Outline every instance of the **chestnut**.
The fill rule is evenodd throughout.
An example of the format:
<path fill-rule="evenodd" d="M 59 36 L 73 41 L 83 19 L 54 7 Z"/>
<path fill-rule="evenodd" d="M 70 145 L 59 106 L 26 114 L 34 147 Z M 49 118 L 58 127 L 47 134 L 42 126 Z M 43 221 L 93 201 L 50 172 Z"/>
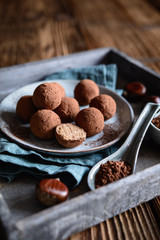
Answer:
<path fill-rule="evenodd" d="M 59 180 L 55 179 L 43 179 L 37 183 L 35 192 L 38 200 L 43 204 L 47 206 L 52 206 L 56 204 L 64 201 L 67 199 L 69 192 L 68 187 L 63 183 Z"/>
<path fill-rule="evenodd" d="M 157 103 L 155 104 L 160 104 L 160 97 L 155 95 L 148 95 L 150 96 L 146 96 L 144 100 L 144 104 L 147 104 L 148 102 Z"/>
<path fill-rule="evenodd" d="M 140 82 L 130 82 L 132 83 L 128 83 L 125 87 L 123 92 L 123 96 L 128 99 L 134 101 L 141 100 L 146 94 L 147 89 L 146 89 L 145 85 Z"/>

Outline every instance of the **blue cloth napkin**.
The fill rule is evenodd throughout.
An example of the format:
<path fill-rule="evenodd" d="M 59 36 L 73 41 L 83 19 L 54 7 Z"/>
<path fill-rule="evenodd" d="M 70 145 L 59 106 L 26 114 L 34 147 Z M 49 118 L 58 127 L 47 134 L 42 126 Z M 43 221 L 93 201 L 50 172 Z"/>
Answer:
<path fill-rule="evenodd" d="M 92 154 L 84 156 L 70 157 L 61 157 L 26 149 L 13 142 L 9 139 L 0 131 L 0 176 L 6 178 L 10 181 L 20 174 L 30 174 L 37 177 L 41 178 L 48 177 L 58 177 L 70 188 L 72 188 L 79 184 L 83 177 L 89 170 L 93 166 L 99 161 L 105 157 L 111 154 L 118 149 L 116 145 Z M 55 73 L 47 77 L 46 80 L 57 79 L 76 79 L 80 80 L 86 78 L 94 80 L 96 83 L 107 86 L 113 90 L 115 90 L 116 85 L 117 73 L 117 67 L 114 63 L 109 65 L 104 65 L 92 66 L 84 68 L 68 69 L 63 71 Z"/>

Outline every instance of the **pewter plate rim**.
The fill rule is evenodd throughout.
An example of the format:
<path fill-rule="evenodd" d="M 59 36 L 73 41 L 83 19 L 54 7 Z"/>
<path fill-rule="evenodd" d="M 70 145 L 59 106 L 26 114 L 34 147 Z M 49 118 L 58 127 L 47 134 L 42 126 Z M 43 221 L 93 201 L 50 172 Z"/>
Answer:
<path fill-rule="evenodd" d="M 3 99 L 0 105 L 0 128 L 4 134 L 8 137 L 13 141 L 19 144 L 24 147 L 37 151 L 61 156 L 74 156 L 90 154 L 97 151 L 104 149 L 111 146 L 120 140 L 123 136 L 127 134 L 131 127 L 134 119 L 134 115 L 133 110 L 130 104 L 122 97 L 117 94 L 117 93 L 106 87 L 101 85 L 98 85 L 100 89 L 100 93 L 104 93 L 109 95 L 113 97 L 116 101 L 117 105 L 117 110 L 115 116 L 111 119 L 105 121 L 105 128 L 111 127 L 111 131 L 114 130 L 114 133 L 118 135 L 112 140 L 110 141 L 105 141 L 106 135 L 105 131 L 102 132 L 92 137 L 86 139 L 80 146 L 73 148 L 64 148 L 57 143 L 55 139 L 52 143 L 52 141 L 48 141 L 40 140 L 33 136 L 34 135 L 30 132 L 28 140 L 24 135 L 24 139 L 19 138 L 17 133 L 13 133 L 12 130 L 18 128 L 19 130 L 23 128 L 29 128 L 29 124 L 27 125 L 21 123 L 15 113 L 16 105 L 19 98 L 24 95 L 32 94 L 35 88 L 40 84 L 46 82 L 57 82 L 65 88 L 66 92 L 66 96 L 73 97 L 74 93 L 74 89 L 79 80 L 61 80 L 57 79 L 57 80 L 40 81 L 29 84 L 13 92 Z M 84 108 L 83 106 L 79 108 Z"/>

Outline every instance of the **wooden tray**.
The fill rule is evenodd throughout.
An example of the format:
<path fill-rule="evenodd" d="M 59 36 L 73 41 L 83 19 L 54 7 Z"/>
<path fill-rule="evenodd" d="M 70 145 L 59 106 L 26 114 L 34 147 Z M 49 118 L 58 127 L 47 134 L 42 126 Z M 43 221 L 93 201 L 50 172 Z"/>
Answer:
<path fill-rule="evenodd" d="M 0 206 L 0 212 L 1 232 L 4 238 L 20 240 L 32 240 L 43 239 L 47 240 L 54 239 L 64 239 L 76 232 L 81 231 L 138 205 L 143 202 L 151 199 L 160 194 L 160 178 L 159 147 L 153 143 L 147 134 L 142 144 L 138 158 L 137 173 L 128 177 L 90 192 L 87 186 L 86 178 L 84 178 L 81 184 L 75 190 L 70 192 L 69 200 L 48 209 L 43 209 L 41 205 L 37 203 L 34 192 L 35 188 L 36 179 L 28 176 L 23 176 L 10 183 L 1 183 Z M 67 56 L 59 57 L 48 60 L 41 61 L 0 69 L 0 100 L 8 94 L 18 88 L 34 81 L 41 80 L 46 76 L 52 73 L 66 68 L 70 68 L 101 64 L 116 63 L 118 67 L 118 75 L 117 88 L 123 88 L 128 81 L 134 80 L 143 82 L 149 90 L 150 94 L 159 94 L 160 90 L 160 75 L 143 65 L 139 62 L 127 56 L 116 49 L 108 48 L 102 48 L 78 53 Z M 133 108 L 137 117 L 143 107 L 137 104 L 133 104 Z"/>

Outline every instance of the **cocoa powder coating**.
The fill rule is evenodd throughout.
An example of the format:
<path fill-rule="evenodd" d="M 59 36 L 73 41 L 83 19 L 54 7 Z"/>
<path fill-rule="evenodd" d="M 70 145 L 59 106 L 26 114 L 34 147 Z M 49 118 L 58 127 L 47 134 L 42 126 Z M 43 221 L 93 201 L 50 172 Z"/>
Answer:
<path fill-rule="evenodd" d="M 56 86 L 58 85 L 51 83 L 42 83 L 44 84 L 40 84 L 35 90 L 33 94 L 33 102 L 38 109 L 46 109 L 53 110 L 60 105 L 62 97 L 62 94 L 59 87 Z"/>
<path fill-rule="evenodd" d="M 64 87 L 60 84 L 56 82 L 52 82 L 49 84 L 52 84 L 53 88 L 55 86 L 59 89 L 59 93 L 60 93 L 62 97 L 66 97 L 64 96 L 66 95 Z"/>
<path fill-rule="evenodd" d="M 33 115 L 30 121 L 30 127 L 31 131 L 34 135 L 40 139 L 48 139 L 48 140 L 53 138 L 55 133 L 55 127 L 61 123 L 61 121 L 58 115 L 54 112 L 50 110 L 44 109 L 41 110 L 39 110 L 35 113 Z"/>
<path fill-rule="evenodd" d="M 131 174 L 131 168 L 129 164 L 123 161 L 107 161 L 107 163 L 103 164 L 100 165 L 100 168 L 96 175 L 95 180 L 95 187 L 98 188 L 109 183 L 116 181 L 125 177 Z"/>
<path fill-rule="evenodd" d="M 32 98 L 32 96 L 30 95 L 26 95 L 24 96 L 23 96 L 18 100 L 16 108 L 16 113 L 20 120 L 25 123 L 29 123 L 32 116 L 37 110 L 37 109 L 33 103 Z"/>
<path fill-rule="evenodd" d="M 100 110 L 104 116 L 105 120 L 112 118 L 116 112 L 116 103 L 114 99 L 110 96 L 105 94 L 99 94 L 101 95 L 97 96 L 91 100 L 90 105 L 90 107 L 94 107 Z"/>
<path fill-rule="evenodd" d="M 61 103 L 54 111 L 58 114 L 61 119 L 62 122 L 64 123 L 71 122 L 75 120 L 76 116 L 80 109 L 77 100 L 71 97 L 63 97 Z"/>
<path fill-rule="evenodd" d="M 76 86 L 74 92 L 74 97 L 76 98 L 80 105 L 88 105 L 90 103 L 91 99 L 98 95 L 99 95 L 99 88 L 97 84 L 93 81 L 89 79 L 84 79 L 80 81 Z"/>
<path fill-rule="evenodd" d="M 76 125 L 77 125 L 82 128 L 83 128 L 86 133 L 87 133 L 87 137 L 89 137 L 97 134 L 103 130 L 104 126 L 104 117 L 102 113 L 97 109 L 93 107 L 89 107 L 89 108 L 82 109 L 77 115 L 75 121 Z"/>

